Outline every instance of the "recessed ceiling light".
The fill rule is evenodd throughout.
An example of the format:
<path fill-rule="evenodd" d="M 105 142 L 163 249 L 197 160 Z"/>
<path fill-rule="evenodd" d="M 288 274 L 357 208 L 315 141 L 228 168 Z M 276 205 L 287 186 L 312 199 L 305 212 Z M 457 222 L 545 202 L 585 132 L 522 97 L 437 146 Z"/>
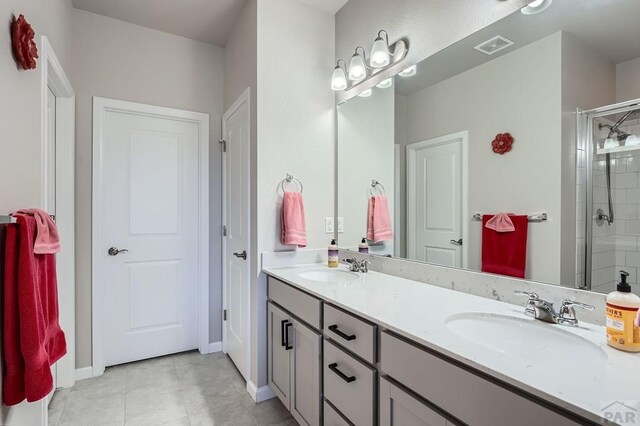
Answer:
<path fill-rule="evenodd" d="M 530 15 L 534 14 L 539 13 L 547 9 L 551 4 L 553 0 L 533 0 L 528 3 L 528 5 L 522 8 L 521 12 L 526 15 Z"/>
<path fill-rule="evenodd" d="M 377 84 L 376 87 L 383 89 L 391 87 L 393 83 L 392 80 L 392 78 L 387 78 L 389 79 L 386 79 Z"/>
<path fill-rule="evenodd" d="M 400 76 L 405 77 L 410 77 L 416 75 L 417 71 L 417 67 L 416 65 L 412 65 L 399 73 Z"/>

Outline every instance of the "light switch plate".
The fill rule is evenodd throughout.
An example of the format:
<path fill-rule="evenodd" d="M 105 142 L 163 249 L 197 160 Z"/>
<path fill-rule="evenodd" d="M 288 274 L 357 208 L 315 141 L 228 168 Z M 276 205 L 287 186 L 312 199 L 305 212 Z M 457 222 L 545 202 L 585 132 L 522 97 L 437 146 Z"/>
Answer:
<path fill-rule="evenodd" d="M 325 220 L 325 233 L 330 234 L 334 233 L 335 226 L 334 225 L 334 217 L 326 217 Z"/>
<path fill-rule="evenodd" d="M 344 233 L 344 218 L 342 217 L 338 217 L 337 220 L 337 225 L 338 233 Z"/>

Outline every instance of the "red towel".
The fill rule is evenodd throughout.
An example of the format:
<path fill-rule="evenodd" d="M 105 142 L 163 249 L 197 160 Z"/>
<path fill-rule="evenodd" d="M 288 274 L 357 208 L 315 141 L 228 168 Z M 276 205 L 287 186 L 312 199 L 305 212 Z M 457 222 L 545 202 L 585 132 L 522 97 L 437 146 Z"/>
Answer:
<path fill-rule="evenodd" d="M 512 232 L 498 232 L 485 226 L 488 221 L 494 216 L 492 215 L 483 215 L 482 238 L 482 271 L 492 273 L 511 276 L 521 278 L 525 277 L 528 218 L 526 215 L 508 215 L 516 230 Z"/>
<path fill-rule="evenodd" d="M 58 321 L 57 285 L 54 254 L 34 254 L 33 250 L 36 237 L 36 220 L 31 216 L 16 214 L 16 224 L 7 225 L 5 254 L 3 358 L 4 356 L 3 401 L 5 405 L 16 405 L 25 399 L 30 402 L 42 399 L 53 389 L 51 366 L 66 353 L 66 341 Z"/>
<path fill-rule="evenodd" d="M 369 198 L 368 209 L 367 232 L 367 239 L 375 243 L 379 243 L 393 238 L 393 232 L 392 225 L 389 213 L 388 200 L 385 195 L 378 195 Z"/>
<path fill-rule="evenodd" d="M 281 243 L 284 245 L 296 245 L 299 247 L 306 247 L 307 243 L 306 236 L 306 226 L 304 206 L 302 195 L 300 192 L 292 192 L 284 191 L 281 215 Z"/>

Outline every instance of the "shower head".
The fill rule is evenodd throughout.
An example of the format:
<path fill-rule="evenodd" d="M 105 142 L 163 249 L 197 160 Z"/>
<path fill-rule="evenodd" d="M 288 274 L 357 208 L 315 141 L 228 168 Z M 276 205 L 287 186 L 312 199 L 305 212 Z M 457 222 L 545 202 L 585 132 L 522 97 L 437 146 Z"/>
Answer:
<path fill-rule="evenodd" d="M 602 130 L 602 128 L 609 128 L 610 130 L 607 138 L 611 138 L 615 132 L 619 141 L 623 141 L 627 139 L 630 135 L 627 133 L 619 129 L 619 128 L 629 117 L 635 113 L 640 112 L 640 109 L 639 109 L 629 111 L 622 116 L 614 125 L 610 125 L 599 123 L 599 129 Z"/>

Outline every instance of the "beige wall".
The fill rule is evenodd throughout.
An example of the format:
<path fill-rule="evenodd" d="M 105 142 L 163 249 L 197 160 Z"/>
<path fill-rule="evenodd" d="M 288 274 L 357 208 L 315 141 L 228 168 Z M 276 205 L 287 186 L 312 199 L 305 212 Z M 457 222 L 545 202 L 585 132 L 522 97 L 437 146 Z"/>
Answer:
<path fill-rule="evenodd" d="M 639 57 L 617 65 L 617 79 L 616 102 L 622 102 L 634 99 L 640 99 L 640 57 Z"/>
<path fill-rule="evenodd" d="M 43 63 L 39 60 L 37 70 L 24 71 L 18 66 L 12 54 L 10 24 L 19 14 L 24 14 L 35 30 L 38 47 L 40 49 L 40 36 L 47 36 L 68 76 L 71 70 L 71 0 L 3 0 L 0 4 L 0 14 L 4 28 L 0 32 L 0 44 L 3 48 L 0 57 L 0 128 L 3 132 L 0 141 L 0 214 L 7 214 L 20 208 L 41 206 L 41 75 Z"/>
<path fill-rule="evenodd" d="M 357 92 L 373 85 L 383 79 L 396 74 L 409 64 L 416 63 L 448 46 L 512 13 L 530 1 L 523 0 L 497 1 L 493 0 L 350 0 L 336 15 L 336 57 L 349 60 L 356 46 L 370 47 L 380 28 L 388 31 L 391 42 L 403 37 L 409 40 L 410 50 L 406 59 L 399 65 L 379 74 L 376 78 L 352 91 L 338 95 L 339 102 L 352 96 Z"/>
<path fill-rule="evenodd" d="M 219 234 L 221 223 L 221 153 L 218 147 L 223 99 L 223 51 L 218 47 L 78 10 L 73 10 L 73 63 L 72 78 L 75 86 L 77 103 L 76 126 L 76 303 L 77 368 L 91 365 L 91 228 L 92 97 L 97 96 L 208 113 L 210 117 L 210 227 L 211 231 L 210 256 L 211 312 L 218 313 L 221 308 L 221 250 Z M 221 315 L 213 314 L 210 318 L 210 341 L 221 341 Z"/>

